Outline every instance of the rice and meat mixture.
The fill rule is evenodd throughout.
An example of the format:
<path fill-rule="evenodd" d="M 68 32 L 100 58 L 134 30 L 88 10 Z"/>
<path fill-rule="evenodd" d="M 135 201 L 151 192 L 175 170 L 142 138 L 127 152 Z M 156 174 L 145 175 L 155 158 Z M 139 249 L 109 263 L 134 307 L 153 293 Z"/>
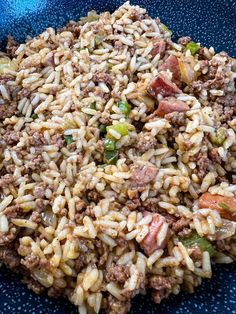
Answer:
<path fill-rule="evenodd" d="M 39 37 L 28 38 L 24 44 L 18 44 L 10 37 L 5 54 L 1 52 L 0 65 L 0 188 L 1 192 L 0 213 L 0 259 L 2 264 L 22 274 L 24 283 L 36 293 L 46 291 L 50 297 L 65 296 L 78 307 L 80 314 L 104 312 L 124 314 L 129 311 L 131 298 L 140 293 L 150 292 L 156 304 L 171 294 L 178 294 L 182 288 L 192 293 L 203 279 L 211 277 L 211 263 L 232 263 L 236 256 L 236 96 L 235 89 L 236 61 L 224 52 L 215 54 L 214 49 L 205 48 L 185 37 L 174 43 L 168 28 L 157 19 L 150 18 L 144 9 L 126 3 L 113 13 L 106 12 L 99 15 L 92 11 L 78 22 L 71 22 L 58 31 L 48 27 Z"/>

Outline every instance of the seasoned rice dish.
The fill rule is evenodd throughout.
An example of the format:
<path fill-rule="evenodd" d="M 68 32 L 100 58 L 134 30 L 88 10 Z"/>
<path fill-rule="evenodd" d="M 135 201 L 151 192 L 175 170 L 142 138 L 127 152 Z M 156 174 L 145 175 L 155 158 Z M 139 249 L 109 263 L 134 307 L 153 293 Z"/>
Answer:
<path fill-rule="evenodd" d="M 192 41 L 189 37 L 181 37 L 177 43 L 172 41 L 171 32 L 160 20 L 149 17 L 145 9 L 125 3 L 113 13 L 105 12 L 101 14 L 92 11 L 78 22 L 70 22 L 60 30 L 49 28 L 36 38 L 26 38 L 25 44 L 19 44 L 9 37 L 5 53 L 0 53 L 0 192 L 0 263 L 22 275 L 22 281 L 37 294 L 45 292 L 51 297 L 66 297 L 77 307 L 80 314 L 103 312 L 113 314 L 125 314 L 130 310 L 131 300 L 137 294 L 151 293 L 154 302 L 159 303 L 171 294 L 178 294 L 182 289 L 192 293 L 203 279 L 212 276 L 211 265 L 215 263 L 230 263 L 236 260 L 236 61 L 225 52 L 217 53 Z"/>

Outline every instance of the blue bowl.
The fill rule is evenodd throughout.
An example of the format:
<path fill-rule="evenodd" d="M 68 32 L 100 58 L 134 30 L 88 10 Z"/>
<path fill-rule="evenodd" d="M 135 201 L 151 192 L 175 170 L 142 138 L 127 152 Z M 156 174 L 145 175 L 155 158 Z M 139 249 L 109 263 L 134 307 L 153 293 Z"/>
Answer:
<path fill-rule="evenodd" d="M 147 8 L 149 14 L 154 17 L 159 16 L 164 23 L 168 25 L 176 37 L 187 35 L 191 36 L 193 40 L 200 42 L 204 45 L 213 47 L 218 51 L 223 50 L 229 52 L 232 56 L 236 56 L 236 0 L 205 0 L 201 1 L 185 0 L 142 0 L 131 2 Z M 33 36 L 38 34 L 47 27 L 51 26 L 57 28 L 62 26 L 71 19 L 76 19 L 86 14 L 89 10 L 94 9 L 100 12 L 106 10 L 112 11 L 124 2 L 117 0 L 102 1 L 82 0 L 0 0 L 0 46 L 4 47 L 6 35 L 11 35 L 21 42 L 29 35 Z M 236 264 L 216 266 L 213 269 L 213 279 L 205 280 L 201 286 L 197 288 L 195 294 L 189 295 L 181 293 L 177 296 L 172 296 L 158 305 L 151 302 L 149 296 L 139 296 L 134 299 L 131 313 L 136 314 L 142 313 L 150 314 L 154 313 L 163 314 L 211 313 L 236 314 Z M 0 271 L 0 313 L 21 314 L 19 313 L 38 314 L 75 314 L 77 309 L 64 299 L 53 300 L 44 296 L 40 297 L 35 295 L 20 283 L 20 278 L 3 267 Z"/>

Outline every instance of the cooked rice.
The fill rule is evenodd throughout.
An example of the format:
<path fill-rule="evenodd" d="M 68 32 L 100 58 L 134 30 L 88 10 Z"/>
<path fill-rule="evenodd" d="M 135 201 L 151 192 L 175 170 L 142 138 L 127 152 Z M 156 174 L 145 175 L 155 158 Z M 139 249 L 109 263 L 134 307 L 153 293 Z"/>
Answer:
<path fill-rule="evenodd" d="M 125 3 L 113 13 L 106 12 L 99 15 L 93 11 L 78 22 L 71 22 L 61 30 L 47 29 L 40 35 L 18 46 L 13 55 L 2 55 L 0 74 L 1 173 L 0 182 L 1 193 L 0 208 L 0 261 L 14 271 L 22 271 L 23 264 L 28 270 L 28 286 L 38 293 L 47 289 L 49 296 L 65 295 L 77 306 L 80 314 L 97 313 L 102 309 L 109 313 L 126 313 L 130 308 L 130 298 L 150 290 L 156 303 L 172 294 L 178 294 L 183 286 L 191 293 L 201 282 L 201 278 L 211 278 L 211 263 L 232 263 L 236 256 L 235 214 L 236 208 L 236 120 L 235 115 L 236 97 L 234 80 L 236 76 L 236 62 L 225 53 L 216 54 L 213 48 L 200 48 L 194 56 L 186 46 L 186 37 L 175 44 L 171 39 L 171 32 L 157 19 L 151 19 L 142 8 Z M 163 72 L 170 81 L 176 79 L 170 69 L 161 69 L 170 55 L 178 60 L 181 76 L 177 84 L 182 88 L 173 99 L 189 107 L 186 112 L 172 112 L 162 116 L 157 112 L 157 102 L 170 101 L 162 93 L 164 88 L 153 98 L 148 86 Z M 109 162 L 104 156 L 104 137 L 116 143 L 117 160 Z M 181 72 L 181 59 L 194 62 L 193 68 Z M 126 113 L 122 110 L 121 101 L 125 104 Z M 193 71 L 191 82 L 188 71 Z M 113 127 L 103 130 L 108 125 Z"/>

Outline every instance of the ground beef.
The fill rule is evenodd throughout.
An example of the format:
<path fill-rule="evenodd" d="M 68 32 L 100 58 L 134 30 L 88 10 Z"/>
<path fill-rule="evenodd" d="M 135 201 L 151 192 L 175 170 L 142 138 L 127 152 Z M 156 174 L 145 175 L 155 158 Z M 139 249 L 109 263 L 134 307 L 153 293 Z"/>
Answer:
<path fill-rule="evenodd" d="M 136 9 L 134 8 L 131 9 L 130 17 L 132 21 L 140 21 L 146 18 L 148 18 L 148 15 L 147 14 L 143 14 L 142 12 L 142 14 L 138 13 Z"/>
<path fill-rule="evenodd" d="M 181 218 L 175 222 L 173 223 L 172 227 L 176 234 L 177 233 L 181 231 L 186 227 L 189 227 L 190 221 L 191 220 L 183 217 Z"/>
<path fill-rule="evenodd" d="M 99 73 L 97 72 L 93 74 L 93 78 L 92 78 L 94 83 L 104 82 L 104 83 L 109 85 L 112 86 L 113 82 L 113 80 L 110 74 L 106 73 Z"/>
<path fill-rule="evenodd" d="M 29 139 L 29 146 L 37 147 L 47 144 L 47 143 L 44 137 L 43 133 L 37 132 L 39 131 L 35 131 L 31 133 Z"/>
<path fill-rule="evenodd" d="M 228 244 L 227 240 L 223 239 L 224 240 L 217 240 L 216 242 L 216 246 L 219 251 L 224 251 L 222 252 L 226 251 L 229 251 L 231 247 L 229 243 Z"/>
<path fill-rule="evenodd" d="M 87 196 L 88 201 L 92 201 L 93 202 L 98 203 L 98 202 L 101 198 L 100 194 L 96 191 L 95 190 L 93 191 L 88 191 Z"/>
<path fill-rule="evenodd" d="M 36 171 L 40 171 L 40 172 L 45 170 L 46 168 L 47 170 L 47 165 L 44 161 L 42 156 L 40 155 L 37 156 L 26 163 L 25 168 L 25 169 L 27 173 L 33 171 L 31 170 Z"/>
<path fill-rule="evenodd" d="M 33 193 L 36 199 L 40 199 L 44 198 L 45 194 L 45 184 L 43 183 L 42 183 L 38 184 L 38 185 L 34 187 L 34 189 Z"/>
<path fill-rule="evenodd" d="M 8 146 L 9 145 L 16 145 L 18 142 L 20 138 L 20 133 L 21 132 L 12 130 L 8 130 L 3 134 L 2 138 Z"/>
<path fill-rule="evenodd" d="M 22 260 L 21 261 L 22 265 L 24 265 L 27 269 L 32 270 L 33 270 L 39 267 L 40 263 L 40 258 L 36 255 L 34 255 L 33 253 L 27 256 Z"/>
<path fill-rule="evenodd" d="M 15 53 L 19 46 L 18 42 L 14 40 L 15 39 L 11 36 L 8 36 L 7 41 L 6 49 L 6 53 L 12 58 L 16 56 Z"/>
<path fill-rule="evenodd" d="M 112 282 L 110 281 L 116 282 L 122 284 L 124 284 L 129 277 L 130 275 L 129 267 L 125 265 L 126 266 L 121 265 L 117 265 L 114 264 L 110 265 L 109 265 L 108 269 L 107 267 L 106 280 L 108 282 Z"/>
<path fill-rule="evenodd" d="M 130 184 L 132 188 L 143 187 L 147 185 L 149 183 L 154 180 L 158 171 L 158 170 L 156 167 L 152 166 L 137 166 L 132 169 L 132 173 L 131 177 Z"/>
<path fill-rule="evenodd" d="M 9 246 L 0 247 L 0 262 L 1 262 L 7 267 L 13 270 L 16 270 L 20 265 L 20 258 L 15 249 L 13 245 L 7 245 Z"/>
<path fill-rule="evenodd" d="M 37 282 L 37 281 L 30 277 L 27 277 L 22 280 L 23 283 L 27 285 L 27 288 L 31 290 L 35 293 L 39 295 L 40 294 L 45 290 L 45 287 L 44 287 Z"/>
<path fill-rule="evenodd" d="M 220 165 L 221 161 L 222 161 L 217 149 L 218 148 L 213 148 L 208 151 L 208 155 L 211 160 L 216 163 L 219 163 Z"/>
<path fill-rule="evenodd" d="M 61 28 L 60 31 L 61 32 L 67 31 L 73 33 L 73 36 L 76 38 L 78 38 L 80 33 L 80 30 L 81 26 L 77 23 L 73 21 L 70 22 L 65 25 L 65 27 Z"/>
<path fill-rule="evenodd" d="M 110 314 L 124 314 L 128 313 L 131 307 L 131 304 L 130 299 L 123 301 L 118 300 L 114 297 L 111 295 L 109 295 L 109 296 L 106 303 L 107 303 L 105 309 L 105 313 Z"/>
<path fill-rule="evenodd" d="M 9 206 L 4 209 L 3 213 L 8 219 L 12 218 L 16 218 L 19 213 L 23 213 L 22 212 L 18 204 L 17 205 Z"/>
<path fill-rule="evenodd" d="M 186 123 L 186 116 L 185 112 L 171 112 L 173 113 L 169 113 L 164 116 L 164 118 L 168 120 L 169 122 L 175 126 L 184 126 Z"/>
<path fill-rule="evenodd" d="M 13 242 L 17 235 L 17 228 L 15 227 L 16 228 L 12 228 L 6 233 L 0 232 L 0 246 L 2 245 L 6 245 L 12 242 Z"/>
<path fill-rule="evenodd" d="M 36 205 L 35 210 L 40 213 L 44 210 L 45 210 L 47 205 L 48 205 L 49 201 L 48 200 L 38 199 L 37 199 L 35 203 L 36 203 Z"/>
<path fill-rule="evenodd" d="M 82 270 L 86 265 L 86 259 L 84 255 L 82 254 L 81 253 L 77 259 L 75 259 L 75 262 L 74 267 L 76 274 L 77 272 L 77 274 L 81 272 Z"/>
<path fill-rule="evenodd" d="M 156 138 L 151 135 L 151 133 L 142 133 L 138 135 L 136 145 L 135 143 L 135 147 L 139 153 L 143 154 L 144 153 L 150 149 L 154 149 L 157 144 L 157 142 Z"/>
<path fill-rule="evenodd" d="M 171 277 L 167 277 L 159 275 L 154 275 L 149 278 L 148 285 L 152 290 L 151 292 L 152 292 L 153 301 L 156 303 L 160 303 L 162 300 L 163 299 L 168 297 L 172 290 L 173 281 Z"/>
<path fill-rule="evenodd" d="M 178 39 L 178 43 L 185 46 L 186 45 L 191 41 L 191 38 L 187 36 L 183 37 L 182 37 Z"/>
<path fill-rule="evenodd" d="M 12 116 L 18 111 L 16 109 L 17 105 L 16 107 L 16 102 L 12 102 L 9 104 L 0 104 L 0 120 L 3 120 Z"/>
<path fill-rule="evenodd" d="M 3 176 L 0 179 L 0 186 L 1 188 L 5 188 L 9 186 L 9 185 L 14 183 L 15 181 L 15 179 L 13 175 L 11 174 L 7 174 Z"/>
<path fill-rule="evenodd" d="M 42 220 L 42 218 L 39 212 L 37 211 L 33 211 L 30 217 L 30 220 L 37 223 L 38 225 Z"/>
<path fill-rule="evenodd" d="M 101 124 L 108 125 L 112 124 L 112 120 L 109 113 L 105 111 L 104 111 L 101 116 L 99 120 Z"/>
<path fill-rule="evenodd" d="M 201 179 L 208 173 L 208 169 L 211 162 L 208 158 L 206 153 L 199 152 L 193 157 L 193 161 L 195 161 L 197 166 L 194 170 L 194 173 Z"/>
<path fill-rule="evenodd" d="M 225 106 L 216 102 L 216 103 L 213 104 L 212 108 L 214 112 L 217 112 L 219 119 L 222 124 L 232 120 L 233 117 L 236 113 L 236 107 L 234 108 L 229 106 Z"/>
<path fill-rule="evenodd" d="M 30 98 L 31 92 L 31 90 L 27 88 L 23 88 L 18 94 L 17 96 L 19 100 L 23 98 Z"/>
<path fill-rule="evenodd" d="M 142 202 L 142 206 L 146 209 L 145 210 L 152 212 L 155 212 L 157 210 L 158 206 L 159 199 L 158 198 L 150 197 L 152 198 L 147 198 L 146 200 Z"/>
<path fill-rule="evenodd" d="M 135 210 L 140 207 L 141 207 L 141 204 L 140 199 L 136 198 L 138 199 L 129 200 L 127 201 L 126 206 L 130 211 Z"/>
<path fill-rule="evenodd" d="M 57 298 L 61 296 L 63 293 L 64 292 L 62 288 L 53 287 L 53 286 L 49 288 L 47 292 L 48 296 L 53 298 Z"/>
<path fill-rule="evenodd" d="M 64 137 L 60 134 L 56 134 L 52 136 L 51 141 L 51 145 L 54 145 L 61 149 L 64 146 L 65 142 Z"/>
<path fill-rule="evenodd" d="M 191 258 L 195 261 L 203 260 L 202 259 L 202 253 L 200 249 L 197 245 L 193 246 L 192 245 L 191 250 L 192 250 L 190 256 L 191 254 Z"/>

